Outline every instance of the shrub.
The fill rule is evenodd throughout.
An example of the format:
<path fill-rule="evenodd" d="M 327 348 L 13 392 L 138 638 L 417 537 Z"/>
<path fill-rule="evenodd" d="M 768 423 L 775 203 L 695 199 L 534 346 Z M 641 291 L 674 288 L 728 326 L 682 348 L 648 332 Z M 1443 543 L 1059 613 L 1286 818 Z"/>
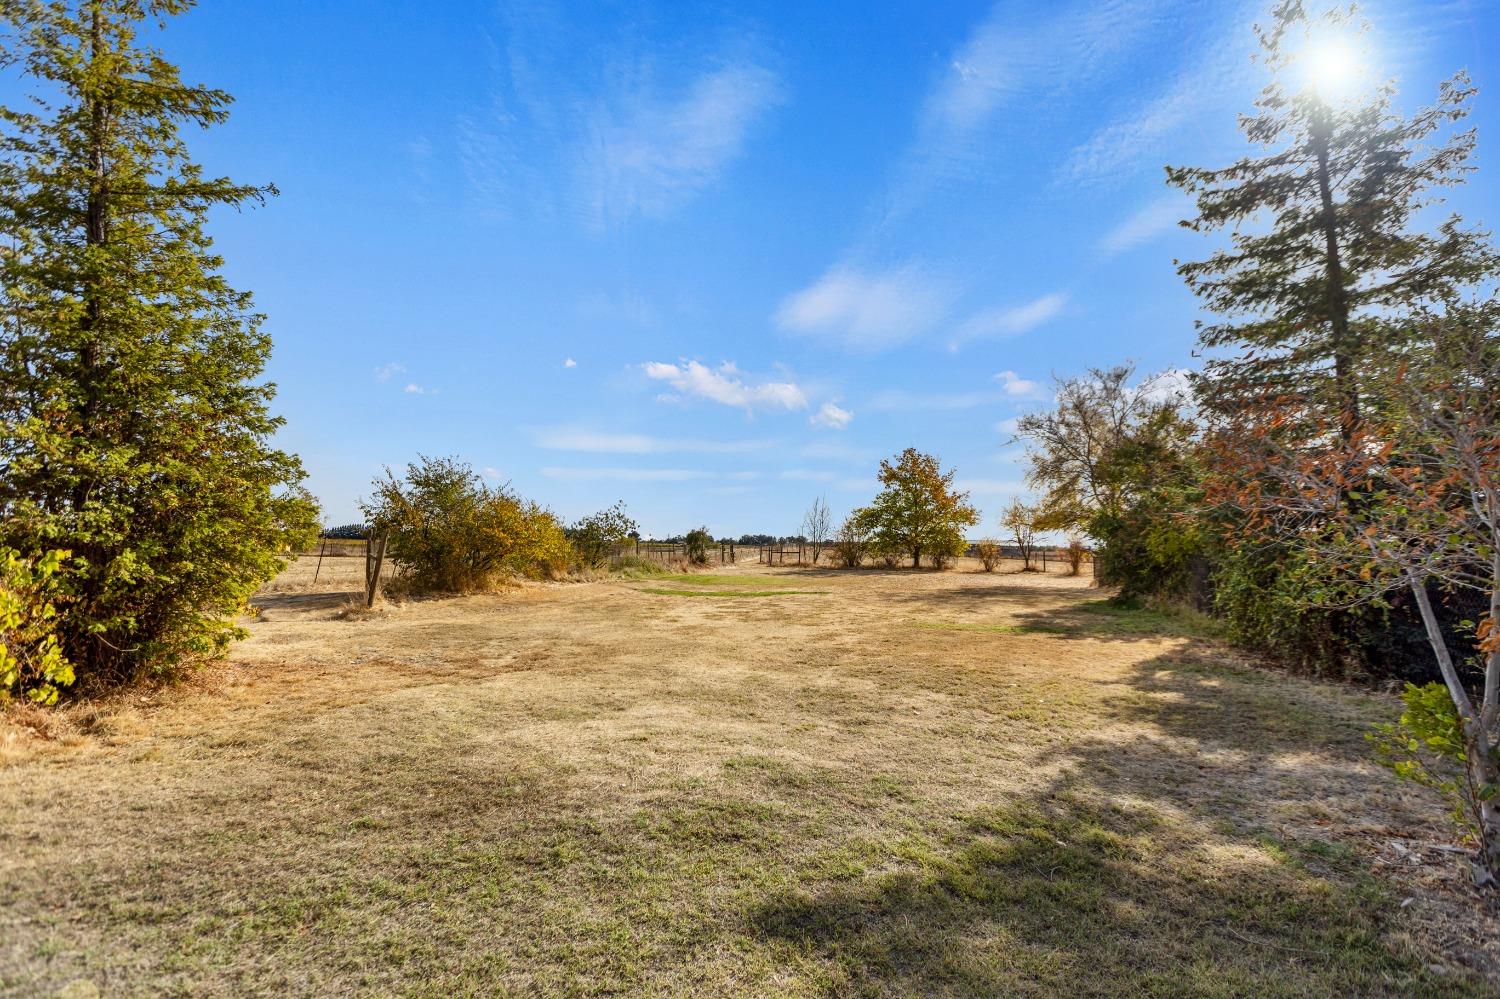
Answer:
<path fill-rule="evenodd" d="M 69 555 L 67 551 L 53 550 L 36 559 L 25 559 L 13 550 L 0 550 L 0 701 L 19 693 L 37 704 L 56 703 L 60 688 L 71 684 L 75 678 L 72 666 L 64 656 L 54 630 L 57 614 L 55 604 L 63 559 Z"/>
<path fill-rule="evenodd" d="M 1481 803 L 1496 793 L 1497 788 L 1477 786 L 1470 774 L 1461 723 L 1448 691 L 1442 683 L 1430 683 L 1420 686 L 1408 682 L 1402 696 L 1405 709 L 1397 722 L 1380 725 L 1368 737 L 1374 743 L 1377 758 L 1399 776 L 1437 791 L 1448 805 L 1453 823 L 1469 841 L 1479 843 L 1482 832 Z"/>
<path fill-rule="evenodd" d="M 992 572 L 997 568 L 1003 557 L 1003 552 L 1000 545 L 992 540 L 986 539 L 977 545 L 977 555 L 980 560 L 985 572 Z"/>
<path fill-rule="evenodd" d="M 506 576 L 538 577 L 555 575 L 565 569 L 571 549 L 560 524 L 550 512 L 504 488 L 488 488 L 466 463 L 422 456 L 407 468 L 405 479 L 397 479 L 390 470 L 374 483 L 375 495 L 362 506 L 374 530 L 388 532 L 391 558 L 405 587 L 412 593 L 469 592 L 490 588 Z"/>
<path fill-rule="evenodd" d="M 687 560 L 694 564 L 705 564 L 708 560 L 708 550 L 715 542 L 711 532 L 704 526 L 689 531 L 684 539 Z"/>
<path fill-rule="evenodd" d="M 565 531 L 573 546 L 575 563 L 584 568 L 600 568 L 608 563 L 613 553 L 614 546 L 638 533 L 638 524 L 626 514 L 623 500 L 607 508 L 577 521 Z"/>
<path fill-rule="evenodd" d="M 832 546 L 833 558 L 838 565 L 847 568 L 857 568 L 861 566 L 868 550 L 869 527 L 863 510 L 855 510 L 844 521 L 834 539 Z"/>
<path fill-rule="evenodd" d="M 1069 566 L 1069 575 L 1076 576 L 1081 573 L 1083 564 L 1088 560 L 1089 552 L 1082 540 L 1076 537 L 1070 537 L 1063 554 Z"/>

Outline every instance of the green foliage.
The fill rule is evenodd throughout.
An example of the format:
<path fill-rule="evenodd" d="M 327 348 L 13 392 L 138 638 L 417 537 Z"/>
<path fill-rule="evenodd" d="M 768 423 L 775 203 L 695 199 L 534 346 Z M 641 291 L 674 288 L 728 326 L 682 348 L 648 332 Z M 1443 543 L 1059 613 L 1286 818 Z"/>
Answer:
<path fill-rule="evenodd" d="M 1151 377 L 1132 387 L 1135 368 L 1129 364 L 1094 370 L 1079 378 L 1061 380 L 1056 389 L 1057 409 L 1023 416 L 1018 431 L 1029 439 L 1030 481 L 1045 497 L 1031 521 L 1038 528 L 1080 531 L 1095 539 L 1102 582 L 1120 586 L 1124 600 L 1143 595 L 1182 596 L 1191 562 L 1211 544 L 1213 531 L 1202 518 L 1202 461 L 1197 428 L 1182 397 L 1165 375 Z"/>
<path fill-rule="evenodd" d="M 326 539 L 339 540 L 364 540 L 368 535 L 369 529 L 367 524 L 346 524 L 324 529 L 319 536 Z"/>
<path fill-rule="evenodd" d="M 1408 683 L 1402 695 L 1404 710 L 1398 721 L 1379 726 L 1368 736 L 1374 744 L 1377 758 L 1400 777 L 1437 791 L 1449 805 L 1453 822 L 1471 841 L 1478 842 L 1482 836 L 1481 804 L 1494 798 L 1500 789 L 1491 784 L 1478 784 L 1472 779 L 1461 721 L 1447 688 L 1442 683 L 1431 683 L 1420 686 Z"/>
<path fill-rule="evenodd" d="M 639 533 L 638 524 L 626 514 L 623 501 L 618 501 L 612 506 L 577 521 L 565 531 L 573 547 L 576 563 L 584 568 L 599 568 L 609 563 L 615 545 L 622 543 Z"/>
<path fill-rule="evenodd" d="M 684 540 L 688 560 L 694 564 L 706 564 L 708 560 L 708 550 L 715 543 L 713 536 L 706 526 L 692 529 L 687 533 Z"/>
<path fill-rule="evenodd" d="M 978 522 L 978 512 L 968 501 L 968 494 L 953 490 L 954 471 L 943 472 L 936 457 L 908 448 L 893 461 L 882 460 L 878 476 L 884 488 L 871 504 L 860 512 L 861 521 L 868 527 L 874 553 L 890 561 L 894 556 L 910 554 L 914 566 L 920 566 L 923 553 L 937 558 L 961 556 L 968 548 L 962 530 Z"/>
<path fill-rule="evenodd" d="M 25 109 L 0 108 L 0 288 L 0 543 L 33 560 L 58 547 L 73 552 L 54 634 L 80 677 L 105 684 L 215 654 L 240 633 L 233 622 L 252 592 L 315 536 L 315 503 L 299 485 L 304 475 L 298 459 L 270 446 L 280 422 L 267 411 L 274 389 L 259 380 L 272 346 L 248 295 L 227 286 L 204 228 L 211 210 L 259 202 L 273 190 L 205 176 L 190 160 L 179 130 L 223 122 L 231 98 L 221 91 L 183 83 L 176 68 L 136 40 L 138 26 L 187 9 L 182 0 L 48 3 L 7 0 L 0 4 L 0 49 L 35 86 Z"/>
<path fill-rule="evenodd" d="M 561 526 L 549 511 L 503 487 L 488 488 L 470 466 L 456 459 L 422 457 L 408 465 L 404 479 L 397 479 L 389 468 L 374 484 L 374 496 L 361 505 L 375 532 L 388 532 L 390 554 L 404 584 L 414 593 L 480 591 L 491 587 L 507 576 L 539 577 L 560 572 L 566 567 L 571 548 Z"/>
<path fill-rule="evenodd" d="M 60 688 L 70 685 L 75 679 L 73 667 L 66 658 L 54 632 L 57 615 L 55 601 L 59 595 L 59 579 L 63 560 L 70 554 L 62 550 L 52 550 L 37 558 L 27 559 L 12 550 L 0 550 L 0 702 L 17 693 L 36 703 L 51 704 L 56 702 Z"/>

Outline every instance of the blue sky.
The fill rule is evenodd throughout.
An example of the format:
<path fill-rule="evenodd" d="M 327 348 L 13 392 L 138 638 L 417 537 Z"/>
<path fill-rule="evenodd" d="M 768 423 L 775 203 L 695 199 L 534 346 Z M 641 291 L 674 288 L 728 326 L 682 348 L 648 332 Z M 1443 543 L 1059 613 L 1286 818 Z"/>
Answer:
<path fill-rule="evenodd" d="M 972 492 L 992 532 L 1002 504 L 1025 488 L 1009 421 L 1046 401 L 1049 378 L 1131 358 L 1148 371 L 1192 366 L 1194 304 L 1171 264 L 1206 252 L 1202 238 L 1172 229 L 1185 205 L 1162 185 L 1164 163 L 1219 164 L 1245 151 L 1234 124 L 1263 79 L 1249 60 L 1258 5 L 1181 2 L 951 3 L 416 4 L 377 0 L 214 0 L 173 23 L 162 45 L 189 77 L 229 89 L 238 99 L 230 124 L 191 141 L 208 168 L 282 190 L 266 208 L 214 219 L 229 276 L 269 315 L 284 446 L 301 453 L 330 523 L 356 519 L 356 501 L 383 465 L 400 466 L 419 453 L 456 455 L 570 519 L 623 498 L 647 531 L 792 532 L 815 494 L 841 513 L 872 496 L 877 459 L 910 445 L 939 454 Z M 1483 91 L 1477 101 L 1481 172 L 1449 201 L 1472 220 L 1494 224 L 1498 13 L 1495 2 L 1389 3 L 1366 6 L 1381 67 L 1400 82 L 1404 107 L 1427 101 L 1446 74 L 1467 67 Z"/>

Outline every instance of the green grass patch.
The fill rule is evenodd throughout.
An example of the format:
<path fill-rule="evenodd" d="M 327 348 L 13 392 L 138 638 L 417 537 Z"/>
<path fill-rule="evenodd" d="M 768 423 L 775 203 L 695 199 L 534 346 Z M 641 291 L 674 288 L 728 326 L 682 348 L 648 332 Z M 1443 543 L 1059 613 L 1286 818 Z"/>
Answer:
<path fill-rule="evenodd" d="M 1180 637 L 1213 638 L 1222 637 L 1224 630 L 1222 623 L 1207 615 L 1186 607 L 1123 605 L 1104 600 L 1085 603 L 1077 609 L 1097 620 L 1091 623 L 1092 630 L 1107 630 L 1128 634 L 1150 634 Z"/>

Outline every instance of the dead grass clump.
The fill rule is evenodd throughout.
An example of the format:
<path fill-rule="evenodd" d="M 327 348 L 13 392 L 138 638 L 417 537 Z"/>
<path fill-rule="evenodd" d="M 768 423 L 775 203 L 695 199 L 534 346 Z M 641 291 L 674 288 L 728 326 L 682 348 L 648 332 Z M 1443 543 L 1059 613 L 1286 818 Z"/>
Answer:
<path fill-rule="evenodd" d="M 341 604 L 334 614 L 335 619 L 346 621 L 358 621 L 381 620 L 389 618 L 389 604 L 385 601 L 378 597 L 374 605 L 367 607 L 362 596 L 352 595 Z"/>

